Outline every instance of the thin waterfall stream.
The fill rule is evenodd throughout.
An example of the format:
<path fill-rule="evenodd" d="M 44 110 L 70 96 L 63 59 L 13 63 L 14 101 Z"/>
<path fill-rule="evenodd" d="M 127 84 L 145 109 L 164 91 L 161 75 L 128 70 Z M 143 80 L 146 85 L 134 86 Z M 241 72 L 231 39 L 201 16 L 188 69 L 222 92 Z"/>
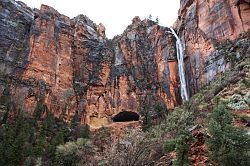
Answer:
<path fill-rule="evenodd" d="M 187 92 L 187 88 L 185 76 L 184 61 L 184 52 L 182 44 L 180 39 L 173 29 L 171 27 L 170 29 L 171 31 L 174 36 L 175 36 L 176 40 L 176 48 L 177 54 L 178 68 L 178 72 L 180 80 L 181 86 L 181 97 L 183 101 L 184 102 L 189 100 L 188 94 Z"/>

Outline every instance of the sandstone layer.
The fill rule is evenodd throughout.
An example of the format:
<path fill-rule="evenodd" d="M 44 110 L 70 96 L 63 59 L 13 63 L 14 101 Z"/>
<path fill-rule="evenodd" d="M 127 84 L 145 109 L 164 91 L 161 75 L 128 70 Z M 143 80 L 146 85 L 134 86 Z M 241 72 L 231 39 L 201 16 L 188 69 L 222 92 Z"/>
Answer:
<path fill-rule="evenodd" d="M 230 61 L 226 61 L 227 57 L 222 52 L 218 52 L 217 48 L 218 44 L 227 40 L 234 40 L 242 33 L 248 31 L 250 28 L 250 3 L 246 0 L 181 0 L 178 19 L 175 24 L 174 27 L 178 33 L 185 47 L 185 53 L 186 73 L 190 91 L 190 96 L 201 89 L 201 87 L 207 84 L 213 80 L 217 74 L 223 72 L 230 67 Z M 238 57 L 241 56 L 239 51 Z"/>
<path fill-rule="evenodd" d="M 105 28 L 103 24 L 96 25 L 86 16 L 80 15 L 72 19 L 61 14 L 51 7 L 44 5 L 39 9 L 32 9 L 21 2 L 13 0 L 0 0 L 0 89 L 1 115 L 8 110 L 22 110 L 31 115 L 35 114 L 38 108 L 43 108 L 42 116 L 49 110 L 56 116 L 62 118 L 66 121 L 70 121 L 75 114 L 79 114 L 82 123 L 88 124 L 92 128 L 98 128 L 113 122 L 113 118 L 123 117 L 119 113 L 123 112 L 126 116 L 137 117 L 134 113 L 139 115 L 155 117 L 160 116 L 159 110 L 166 112 L 181 103 L 180 92 L 180 86 L 176 56 L 175 39 L 169 28 L 163 27 L 148 19 L 142 20 L 138 17 L 133 18 L 132 22 L 121 35 L 114 37 L 111 41 L 105 37 Z M 217 0 L 181 0 L 181 6 L 178 19 L 174 27 L 181 39 L 185 48 L 185 66 L 186 76 L 190 96 L 197 92 L 202 86 L 212 80 L 215 75 L 229 67 L 230 63 L 225 56 L 225 52 L 220 52 L 216 47 L 218 43 L 228 39 L 235 39 L 240 33 L 249 30 L 250 23 L 249 1 Z M 241 57 L 240 52 L 232 56 Z M 124 115 L 122 121 L 126 120 Z"/>
<path fill-rule="evenodd" d="M 140 20 L 137 16 L 132 20 L 132 24 L 128 26 L 122 35 L 116 37 L 112 40 L 108 40 L 105 35 L 105 27 L 101 24 L 97 25 L 84 15 L 80 15 L 72 19 L 59 13 L 54 9 L 43 4 L 40 9 L 31 9 L 21 2 L 12 0 L 4 0 L 0 2 L 0 19 L 1 71 L 1 103 L 3 110 L 14 106 L 13 110 L 23 110 L 31 115 L 35 113 L 37 107 L 42 105 L 44 115 L 48 111 L 53 112 L 55 116 L 63 118 L 67 121 L 71 120 L 72 116 L 76 113 L 81 116 L 81 122 L 89 124 L 92 128 L 97 128 L 112 122 L 112 118 L 119 113 L 123 111 L 134 112 L 140 114 L 142 109 L 153 113 L 155 106 L 160 105 L 168 109 L 172 109 L 181 101 L 179 93 L 179 88 L 175 47 L 175 39 L 169 32 L 168 28 L 161 27 L 154 22 L 149 20 Z"/>

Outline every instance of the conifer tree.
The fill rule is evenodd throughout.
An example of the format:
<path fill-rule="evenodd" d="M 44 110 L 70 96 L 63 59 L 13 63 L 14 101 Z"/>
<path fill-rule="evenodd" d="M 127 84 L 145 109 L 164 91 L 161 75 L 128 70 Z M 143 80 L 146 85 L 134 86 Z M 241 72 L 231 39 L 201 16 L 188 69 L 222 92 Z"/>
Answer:
<path fill-rule="evenodd" d="M 7 165 L 5 166 L 12 165 L 21 165 L 22 163 L 25 159 L 30 154 L 31 146 L 28 141 L 29 139 L 29 134 L 30 126 L 27 121 L 27 120 L 24 116 L 22 111 L 19 111 L 14 121 L 6 123 L 1 130 L 0 139 L 0 156 L 1 160 L 0 161 L 0 165 Z"/>
<path fill-rule="evenodd" d="M 159 19 L 157 15 L 156 19 L 156 23 L 159 24 Z"/>
<path fill-rule="evenodd" d="M 192 139 L 192 136 L 190 132 L 185 130 L 182 130 L 180 135 L 177 139 L 175 147 L 176 153 L 176 159 L 173 164 L 175 166 L 188 166 L 190 161 L 189 160 L 189 153 L 190 147 L 189 143 Z"/>
<path fill-rule="evenodd" d="M 76 112 L 73 117 L 71 123 L 71 128 L 74 129 L 79 125 L 80 121 L 79 113 L 77 112 Z"/>
<path fill-rule="evenodd" d="M 227 108 L 223 105 L 220 105 L 214 109 L 211 118 L 209 125 L 209 131 L 211 136 L 212 137 L 208 139 L 208 144 L 210 152 L 211 159 L 215 161 L 218 164 L 222 166 L 236 166 L 234 165 L 241 166 L 250 165 L 250 136 L 248 135 L 242 130 L 234 126 L 232 122 L 233 118 L 231 114 Z"/>
<path fill-rule="evenodd" d="M 148 20 L 152 20 L 152 15 L 150 14 L 148 18 Z"/>
<path fill-rule="evenodd" d="M 35 120 L 39 120 L 41 118 L 42 112 L 43 114 L 46 110 L 46 105 L 45 105 L 40 101 L 38 101 L 35 109 L 34 116 Z"/>

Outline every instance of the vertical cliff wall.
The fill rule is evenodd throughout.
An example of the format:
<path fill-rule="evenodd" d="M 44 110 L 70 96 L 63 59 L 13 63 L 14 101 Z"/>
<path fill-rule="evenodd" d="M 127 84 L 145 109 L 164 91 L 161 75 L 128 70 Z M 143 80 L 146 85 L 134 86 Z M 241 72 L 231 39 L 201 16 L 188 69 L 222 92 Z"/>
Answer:
<path fill-rule="evenodd" d="M 181 0 L 178 19 L 174 26 L 185 47 L 185 52 L 186 56 L 185 60 L 186 64 L 186 73 L 191 95 L 197 92 L 203 86 L 213 80 L 214 77 L 219 73 L 230 67 L 230 62 L 226 60 L 229 56 L 230 51 L 223 53 L 223 50 L 218 48 L 219 44 L 228 40 L 234 40 L 242 33 L 248 31 L 250 27 L 250 3 L 246 0 Z"/>
<path fill-rule="evenodd" d="M 61 14 L 51 7 L 44 5 L 39 9 L 31 9 L 23 3 L 12 0 L 0 0 L 0 117 L 11 109 L 13 114 L 18 110 L 23 110 L 29 115 L 33 115 L 38 108 L 43 108 L 42 115 L 49 111 L 53 112 L 55 116 L 63 118 L 69 122 L 76 113 L 81 117 L 81 122 L 89 124 L 93 128 L 97 128 L 112 122 L 112 118 L 117 119 L 116 115 L 122 112 L 132 112 L 141 115 L 146 113 L 153 117 L 158 115 L 155 111 L 157 106 L 165 109 L 172 109 L 181 102 L 180 91 L 180 83 L 178 75 L 178 67 L 176 55 L 176 40 L 170 29 L 158 25 L 150 20 L 140 20 L 139 16 L 132 19 L 132 24 L 127 27 L 123 33 L 111 40 L 107 39 L 105 35 L 105 27 L 101 24 L 97 25 L 83 14 L 71 19 Z M 220 44 L 228 39 L 232 40 L 238 37 L 240 33 L 249 30 L 250 24 L 249 1 L 217 0 L 181 0 L 181 6 L 178 19 L 174 27 L 180 38 L 184 47 L 185 55 L 184 59 L 185 65 L 185 72 L 189 95 L 196 93 L 204 85 L 210 82 L 219 73 L 230 67 L 232 59 L 236 60 L 242 57 L 242 52 L 246 52 L 249 47 L 243 39 L 237 43 L 238 52 L 234 54 L 236 46 L 224 50 L 219 48 Z"/>
<path fill-rule="evenodd" d="M 21 109 L 32 115 L 39 104 L 45 108 L 43 114 L 47 111 L 52 111 L 56 117 L 64 116 L 65 120 L 70 120 L 73 115 L 77 112 L 82 115 L 85 115 L 87 90 L 88 85 L 93 84 L 97 85 L 98 79 L 100 74 L 99 71 L 102 66 L 102 60 L 105 56 L 105 33 L 102 25 L 97 26 L 85 16 L 81 15 L 71 19 L 59 13 L 54 9 L 46 5 L 42 5 L 39 11 L 37 8 L 32 10 L 23 3 L 10 0 L 5 0 L 0 2 L 0 14 L 1 18 L 0 22 L 1 40 L 1 66 L 1 104 L 4 109 L 18 110 Z M 16 108 L 9 108 L 14 106 Z"/>
<path fill-rule="evenodd" d="M 10 0 L 4 0 L 0 2 L 0 52 L 1 60 L 0 67 L 1 73 L 0 80 L 1 108 L 3 113 L 7 110 L 11 110 L 15 111 L 20 110 L 26 111 L 30 115 L 34 114 L 38 106 L 44 108 L 42 114 L 46 114 L 47 110 L 53 112 L 55 116 L 64 118 L 66 121 L 71 120 L 72 116 L 77 112 L 81 117 L 82 123 L 86 123 L 95 128 L 112 122 L 112 118 L 119 113 L 125 111 L 134 112 L 140 114 L 142 110 L 151 111 L 155 110 L 154 106 L 161 105 L 169 109 L 172 109 L 181 102 L 179 90 L 175 44 L 175 39 L 168 28 L 161 27 L 154 22 L 149 20 L 145 20 L 141 21 L 138 17 L 134 18 L 131 25 L 129 25 L 122 35 L 116 37 L 112 40 L 108 40 L 105 35 L 105 27 L 101 24 L 97 25 L 84 15 L 80 15 L 72 19 L 59 13 L 54 9 L 43 4 L 40 9 L 31 9 L 21 2 Z"/>
<path fill-rule="evenodd" d="M 152 110 L 154 105 L 162 104 L 166 106 L 170 109 L 174 108 L 180 101 L 177 67 L 175 44 L 174 38 L 171 34 L 169 29 L 160 26 L 149 20 L 145 20 L 141 21 L 137 16 L 132 20 L 133 24 L 129 25 L 122 35 L 118 36 L 113 40 L 114 50 L 114 63 L 111 69 L 110 78 L 112 87 L 111 91 L 114 96 L 115 100 L 120 102 L 116 103 L 115 104 L 116 111 L 123 110 L 137 111 L 139 109 L 145 109 Z"/>

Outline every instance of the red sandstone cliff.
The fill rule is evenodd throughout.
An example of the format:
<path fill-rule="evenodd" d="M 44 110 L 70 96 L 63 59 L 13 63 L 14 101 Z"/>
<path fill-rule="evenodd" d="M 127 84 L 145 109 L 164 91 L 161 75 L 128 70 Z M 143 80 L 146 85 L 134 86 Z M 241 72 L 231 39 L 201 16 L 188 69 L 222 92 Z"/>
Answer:
<path fill-rule="evenodd" d="M 57 116 L 65 115 L 66 120 L 70 120 L 72 116 L 76 112 L 85 115 L 87 89 L 89 84 L 97 84 L 99 73 L 95 72 L 103 64 L 101 60 L 104 56 L 105 52 L 105 29 L 102 24 L 98 26 L 86 17 L 81 15 L 71 19 L 59 13 L 54 9 L 46 5 L 42 5 L 40 10 L 36 9 L 32 10 L 23 3 L 10 0 L 5 0 L 0 2 L 1 14 L 0 28 L 1 32 L 0 36 L 1 40 L 1 96 L 8 95 L 9 99 L 8 104 L 5 100 L 3 104 L 7 107 L 11 105 L 18 107 L 14 109 L 22 109 L 33 114 L 38 103 L 44 105 L 46 109 L 53 112 Z"/>
<path fill-rule="evenodd" d="M 145 20 L 141 21 L 138 17 L 134 18 L 132 24 L 128 26 L 122 35 L 115 38 L 111 41 L 105 37 L 105 27 L 101 24 L 97 25 L 85 16 L 80 15 L 72 19 L 59 13 L 54 9 L 43 4 L 40 9 L 36 9 L 32 10 L 23 3 L 12 0 L 5 0 L 0 2 L 1 14 L 0 28 L 1 50 L 1 96 L 9 96 L 9 105 L 2 101 L 2 105 L 8 107 L 11 105 L 33 114 L 37 105 L 42 104 L 48 111 L 52 111 L 57 116 L 64 116 L 65 120 L 70 120 L 73 115 L 77 112 L 82 118 L 82 123 L 86 123 L 95 128 L 112 122 L 112 117 L 122 111 L 131 111 L 140 114 L 140 110 L 154 111 L 154 106 L 161 105 L 165 106 L 169 109 L 173 108 L 180 102 L 174 39 L 167 28 L 162 27 L 149 20 Z"/>
<path fill-rule="evenodd" d="M 45 5 L 38 9 L 32 10 L 23 3 L 12 0 L 1 0 L 0 5 L 0 91 L 2 109 L 21 109 L 33 114 L 37 105 L 41 104 L 45 107 L 45 111 L 51 111 L 57 116 L 61 116 L 69 121 L 75 113 L 80 114 L 83 123 L 88 123 L 92 128 L 97 128 L 112 122 L 112 117 L 123 111 L 134 112 L 140 114 L 146 112 L 155 117 L 155 106 L 159 105 L 172 109 L 181 102 L 179 81 L 176 56 L 175 39 L 168 28 L 164 28 L 149 20 L 141 20 L 137 16 L 132 20 L 132 24 L 127 27 L 123 34 L 117 36 L 112 40 L 108 40 L 105 36 L 105 27 L 101 24 L 97 25 L 84 15 L 80 15 L 72 19 L 59 13 L 54 9 Z M 178 19 L 174 27 L 178 33 L 185 47 L 186 76 L 191 95 L 197 92 L 201 86 L 211 80 L 217 73 L 225 70 L 229 65 L 225 59 L 216 49 L 216 44 L 226 39 L 235 39 L 240 33 L 249 29 L 249 1 L 240 1 L 236 4 L 231 0 L 182 0 Z"/>
<path fill-rule="evenodd" d="M 248 31 L 250 28 L 250 4 L 248 0 L 181 0 L 178 19 L 174 26 L 185 47 L 186 63 L 186 73 L 188 76 L 189 81 L 190 94 L 194 94 L 205 84 L 213 80 L 216 74 L 222 72 L 231 65 L 225 59 L 227 58 L 223 54 L 218 52 L 216 47 L 219 43 L 229 39 L 229 40 L 233 40 L 239 37 L 240 33 Z"/>

